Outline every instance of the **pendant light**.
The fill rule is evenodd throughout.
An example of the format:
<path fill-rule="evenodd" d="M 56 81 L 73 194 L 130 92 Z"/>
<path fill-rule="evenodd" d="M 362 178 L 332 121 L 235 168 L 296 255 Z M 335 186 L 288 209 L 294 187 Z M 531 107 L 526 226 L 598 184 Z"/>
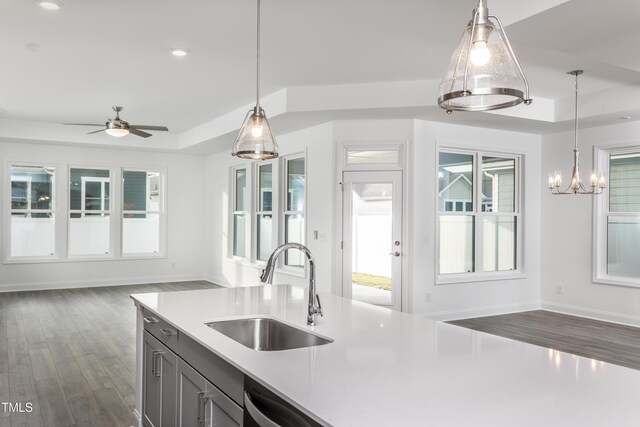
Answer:
<path fill-rule="evenodd" d="M 256 67 L 256 103 L 255 107 L 248 111 L 241 128 L 235 140 L 231 154 L 241 158 L 263 160 L 270 159 L 278 157 L 278 147 L 272 133 L 268 120 L 264 111 L 260 105 L 260 0 L 257 0 L 257 44 Z"/>
<path fill-rule="evenodd" d="M 574 129 L 574 139 L 573 164 L 571 182 L 567 189 L 561 190 L 562 180 L 560 172 L 557 171 L 549 175 L 549 188 L 552 194 L 557 195 L 579 194 L 596 195 L 601 194 L 606 186 L 606 179 L 603 173 L 598 173 L 597 171 L 593 171 L 590 176 L 590 188 L 587 188 L 582 182 L 579 171 L 578 133 L 578 76 L 584 73 L 582 70 L 576 70 L 566 73 L 575 76 L 575 106 Z"/>
<path fill-rule="evenodd" d="M 446 74 L 440 84 L 439 91 L 438 105 L 449 113 L 453 111 L 485 111 L 505 108 L 517 105 L 523 102 L 527 105 L 531 104 L 527 80 L 509 42 L 499 19 L 495 16 L 489 14 L 485 0 L 479 0 L 472 14 L 472 18 L 467 24 L 457 48 L 452 55 Z"/>

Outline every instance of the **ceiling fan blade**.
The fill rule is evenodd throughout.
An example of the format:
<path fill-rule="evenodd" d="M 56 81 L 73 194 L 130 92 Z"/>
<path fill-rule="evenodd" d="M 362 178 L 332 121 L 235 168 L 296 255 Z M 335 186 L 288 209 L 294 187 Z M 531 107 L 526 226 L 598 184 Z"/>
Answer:
<path fill-rule="evenodd" d="M 105 131 L 105 129 L 102 129 L 98 130 L 87 133 L 87 135 L 92 134 L 93 134 Z"/>
<path fill-rule="evenodd" d="M 145 138 L 152 136 L 152 135 L 146 132 L 144 132 L 136 128 L 130 127 L 129 128 L 129 132 L 135 135 Z"/>
<path fill-rule="evenodd" d="M 65 125 L 83 126 L 106 126 L 103 124 L 96 124 L 78 123 L 62 123 Z"/>
<path fill-rule="evenodd" d="M 169 130 L 167 127 L 163 126 L 134 125 L 130 125 L 130 127 L 134 127 L 138 129 L 150 130 L 161 131 L 167 131 Z"/>

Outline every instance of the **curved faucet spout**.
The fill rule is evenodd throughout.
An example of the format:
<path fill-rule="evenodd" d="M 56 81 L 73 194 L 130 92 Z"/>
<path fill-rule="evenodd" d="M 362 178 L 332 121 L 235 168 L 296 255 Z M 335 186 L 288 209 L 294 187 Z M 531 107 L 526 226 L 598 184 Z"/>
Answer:
<path fill-rule="evenodd" d="M 291 249 L 297 249 L 304 253 L 308 260 L 310 272 L 309 293 L 307 324 L 311 326 L 317 325 L 316 319 L 317 315 L 323 316 L 322 308 L 320 302 L 319 296 L 317 295 L 316 282 L 315 261 L 309 249 L 302 244 L 291 242 L 282 245 L 275 249 L 269 258 L 266 265 L 261 274 L 260 278 L 261 282 L 271 284 L 273 280 L 273 276 L 277 258 L 285 251 Z"/>

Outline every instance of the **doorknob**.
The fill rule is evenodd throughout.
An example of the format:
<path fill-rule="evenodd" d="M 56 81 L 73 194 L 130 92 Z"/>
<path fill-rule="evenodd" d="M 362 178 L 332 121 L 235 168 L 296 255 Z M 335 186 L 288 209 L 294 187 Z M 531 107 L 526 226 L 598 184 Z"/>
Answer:
<path fill-rule="evenodd" d="M 393 255 L 395 257 L 399 257 L 401 255 L 399 251 L 397 251 L 389 253 L 389 255 Z"/>

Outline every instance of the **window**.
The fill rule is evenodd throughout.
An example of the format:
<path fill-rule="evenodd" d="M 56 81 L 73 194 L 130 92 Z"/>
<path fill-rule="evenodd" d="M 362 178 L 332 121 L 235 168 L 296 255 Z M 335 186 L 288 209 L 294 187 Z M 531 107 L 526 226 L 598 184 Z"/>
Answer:
<path fill-rule="evenodd" d="M 164 233 L 160 232 L 164 229 L 164 210 L 163 206 L 164 186 L 164 175 L 159 171 L 131 170 L 123 169 L 122 174 L 123 181 L 122 208 L 122 255 L 131 255 L 161 254 L 163 250 Z"/>
<path fill-rule="evenodd" d="M 273 239 L 273 163 L 267 164 L 259 164 L 257 167 L 258 182 L 256 188 L 256 230 L 257 260 L 267 261 L 274 248 Z"/>
<path fill-rule="evenodd" d="M 511 272 L 519 269 L 518 249 L 520 228 L 518 192 L 519 172 L 519 156 L 499 155 L 452 150 L 439 152 L 438 185 L 438 274 L 441 282 L 462 280 L 466 277 L 472 275 L 479 277 L 488 273 Z"/>
<path fill-rule="evenodd" d="M 247 181 L 247 168 L 237 168 L 233 170 L 233 234 L 233 248 L 232 252 L 234 257 L 246 258 L 248 255 L 246 251 L 247 229 L 247 222 L 249 206 L 248 200 Z"/>
<path fill-rule="evenodd" d="M 68 250 L 69 256 L 102 255 L 111 254 L 110 239 L 111 222 L 110 189 L 110 182 L 111 172 L 107 169 L 97 169 L 69 168 L 69 234 Z"/>
<path fill-rule="evenodd" d="M 596 238 L 595 253 L 595 281 L 634 286 L 640 286 L 640 265 L 637 260 L 638 246 L 640 239 L 640 147 L 609 150 L 598 150 L 599 169 L 604 171 L 609 177 L 608 189 L 604 191 L 603 195 L 596 198 L 596 209 L 595 234 Z"/>
<path fill-rule="evenodd" d="M 9 257 L 13 258 L 22 257 L 52 257 L 56 255 L 55 210 L 55 185 L 56 169 L 50 166 L 40 165 L 10 165 L 10 226 L 9 230 L 10 238 Z"/>
<path fill-rule="evenodd" d="M 285 163 L 285 201 L 283 221 L 284 239 L 284 243 L 295 242 L 305 244 L 305 194 L 306 190 L 305 157 L 294 158 L 284 159 Z M 288 250 L 285 254 L 284 266 L 303 268 L 305 264 L 305 260 L 304 256 L 300 251 Z"/>

